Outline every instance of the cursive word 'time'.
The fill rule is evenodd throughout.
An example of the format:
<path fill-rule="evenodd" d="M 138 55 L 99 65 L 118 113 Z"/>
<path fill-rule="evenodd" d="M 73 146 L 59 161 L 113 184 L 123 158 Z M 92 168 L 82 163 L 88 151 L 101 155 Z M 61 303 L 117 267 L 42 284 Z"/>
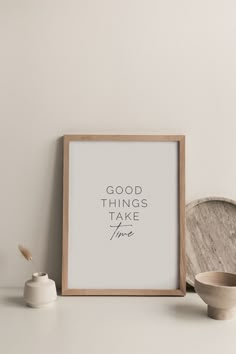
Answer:
<path fill-rule="evenodd" d="M 124 228 L 131 227 L 134 225 L 130 225 L 124 224 L 124 226 L 121 222 L 117 225 L 110 225 L 110 227 L 114 229 L 114 231 L 111 236 L 110 240 L 113 240 L 113 238 L 128 237 L 130 237 L 134 235 L 134 232 L 132 231 L 127 231 L 126 229 L 125 233 L 122 229 L 122 233 L 120 229 L 126 227 Z"/>

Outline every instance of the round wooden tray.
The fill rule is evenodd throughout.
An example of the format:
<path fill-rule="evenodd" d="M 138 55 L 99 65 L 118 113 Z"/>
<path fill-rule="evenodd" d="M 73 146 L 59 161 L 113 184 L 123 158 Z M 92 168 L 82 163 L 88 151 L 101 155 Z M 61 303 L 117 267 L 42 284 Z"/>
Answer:
<path fill-rule="evenodd" d="M 230 199 L 213 197 L 206 198 L 197 200 L 187 205 L 186 210 L 186 265 L 187 269 L 186 280 L 189 285 L 194 286 L 194 279 L 196 274 L 205 271 L 225 271 L 235 273 L 236 271 L 236 201 Z"/>

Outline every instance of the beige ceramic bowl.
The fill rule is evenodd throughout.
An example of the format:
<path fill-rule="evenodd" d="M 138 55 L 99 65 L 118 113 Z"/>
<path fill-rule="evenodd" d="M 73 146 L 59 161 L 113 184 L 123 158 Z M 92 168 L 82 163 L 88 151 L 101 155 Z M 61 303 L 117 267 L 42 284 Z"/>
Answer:
<path fill-rule="evenodd" d="M 195 275 L 195 289 L 198 294 L 202 299 L 208 306 L 208 316 L 214 319 L 221 320 L 231 319 L 234 316 L 236 307 L 236 274 L 223 272 L 205 272 Z"/>

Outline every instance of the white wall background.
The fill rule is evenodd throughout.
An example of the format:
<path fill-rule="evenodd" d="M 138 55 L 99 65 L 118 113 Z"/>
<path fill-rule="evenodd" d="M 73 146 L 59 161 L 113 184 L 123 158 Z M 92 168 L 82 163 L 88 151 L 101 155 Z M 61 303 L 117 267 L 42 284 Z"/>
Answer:
<path fill-rule="evenodd" d="M 217 195 L 236 199 L 236 20 L 236 4 L 234 0 L 74 0 L 0 0 L 0 168 L 0 286 L 19 286 L 31 275 L 32 269 L 18 254 L 17 246 L 20 242 L 31 249 L 39 270 L 46 270 L 60 285 L 61 267 L 62 147 L 60 136 L 67 133 L 170 134 L 187 134 L 187 201 L 204 196 Z"/>

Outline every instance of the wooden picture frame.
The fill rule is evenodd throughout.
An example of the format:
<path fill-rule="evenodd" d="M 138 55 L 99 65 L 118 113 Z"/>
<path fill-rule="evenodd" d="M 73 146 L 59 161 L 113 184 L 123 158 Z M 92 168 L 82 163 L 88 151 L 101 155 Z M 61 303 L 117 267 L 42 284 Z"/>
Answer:
<path fill-rule="evenodd" d="M 62 295 L 89 295 L 184 296 L 186 291 L 185 248 L 185 136 L 181 135 L 65 135 L 64 141 L 63 204 L 63 246 L 62 269 Z"/>

